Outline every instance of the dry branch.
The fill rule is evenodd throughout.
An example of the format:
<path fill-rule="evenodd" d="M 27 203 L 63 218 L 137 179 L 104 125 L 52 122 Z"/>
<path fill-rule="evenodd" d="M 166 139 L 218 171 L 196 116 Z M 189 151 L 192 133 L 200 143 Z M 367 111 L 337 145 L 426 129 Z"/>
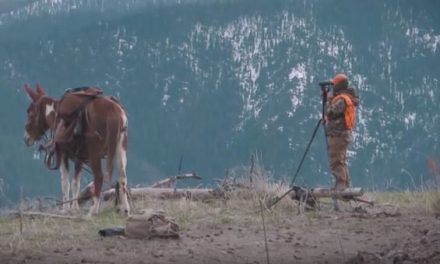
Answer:
<path fill-rule="evenodd" d="M 262 222 L 264 234 L 265 246 L 266 256 L 266 260 L 267 264 L 270 264 L 269 252 L 267 240 L 267 236 L 265 223 L 263 207 L 263 204 L 260 198 L 259 202 L 260 206 L 260 211 L 262 219 Z"/>
<path fill-rule="evenodd" d="M 171 187 L 171 183 L 172 185 L 176 180 L 189 179 L 203 179 L 199 176 L 195 174 L 197 173 L 193 172 L 191 173 L 180 174 L 178 175 L 169 177 L 158 182 L 157 182 L 150 186 L 152 188 L 156 188 L 161 187 L 165 185 L 167 185 L 167 187 Z"/>
<path fill-rule="evenodd" d="M 224 179 L 214 179 L 214 180 L 223 190 L 228 191 L 237 190 L 235 189 L 244 190 L 249 190 L 253 187 L 245 183 L 237 182 L 235 178 L 231 179 L 230 177 L 226 175 Z"/>
<path fill-rule="evenodd" d="M 365 203 L 371 206 L 374 206 L 375 202 L 373 201 L 368 200 L 360 198 L 361 197 L 352 197 L 351 200 L 358 202 Z"/>
<path fill-rule="evenodd" d="M 74 220 L 85 220 L 85 219 L 80 217 L 74 216 L 62 215 L 54 214 L 39 212 L 16 212 L 12 215 L 14 215 L 17 217 L 21 217 L 25 216 L 32 217 L 45 217 L 61 219 Z"/>

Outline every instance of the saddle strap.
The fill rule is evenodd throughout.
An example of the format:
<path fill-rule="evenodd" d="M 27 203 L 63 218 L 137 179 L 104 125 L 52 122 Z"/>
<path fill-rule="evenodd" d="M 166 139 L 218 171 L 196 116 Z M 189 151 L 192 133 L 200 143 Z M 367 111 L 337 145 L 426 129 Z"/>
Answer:
<path fill-rule="evenodd" d="M 59 169 L 61 160 L 60 159 L 60 153 L 56 144 L 57 143 L 52 140 L 50 140 L 47 144 L 43 145 L 40 145 L 39 150 L 40 152 L 44 152 L 44 163 L 48 169 L 52 170 L 56 170 Z"/>

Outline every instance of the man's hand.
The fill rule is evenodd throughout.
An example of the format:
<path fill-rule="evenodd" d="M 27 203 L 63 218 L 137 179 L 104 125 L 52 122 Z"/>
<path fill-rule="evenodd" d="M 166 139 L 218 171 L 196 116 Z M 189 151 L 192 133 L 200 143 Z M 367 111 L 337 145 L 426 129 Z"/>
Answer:
<path fill-rule="evenodd" d="M 329 91 L 327 94 L 327 101 L 331 101 L 333 99 L 334 95 L 333 91 Z"/>
<path fill-rule="evenodd" d="M 325 87 L 321 87 L 321 98 L 325 97 L 326 99 L 328 95 L 328 93 L 329 92 Z"/>

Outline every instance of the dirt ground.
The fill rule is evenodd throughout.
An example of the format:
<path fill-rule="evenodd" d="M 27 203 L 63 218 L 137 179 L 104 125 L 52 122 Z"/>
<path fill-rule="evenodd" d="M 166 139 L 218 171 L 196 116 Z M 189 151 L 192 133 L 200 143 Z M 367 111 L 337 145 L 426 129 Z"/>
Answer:
<path fill-rule="evenodd" d="M 262 263 L 440 263 L 440 221 L 430 209 L 423 195 L 406 194 L 398 194 L 386 198 L 373 196 L 377 201 L 374 207 L 352 203 L 343 203 L 341 212 L 334 212 L 330 202 L 322 203 L 320 211 L 311 211 L 298 215 L 296 202 L 287 199 L 274 209 L 264 213 L 265 222 L 263 227 L 261 214 L 254 211 L 258 203 L 254 201 L 246 203 L 223 202 L 205 203 L 185 200 L 179 201 L 148 201 L 143 205 L 163 209 L 176 220 L 180 227 L 180 237 L 176 239 L 162 239 L 158 238 L 145 240 L 129 239 L 122 236 L 102 237 L 98 236 L 98 229 L 124 225 L 124 218 L 109 209 L 104 209 L 100 216 L 88 221 L 77 221 L 47 217 L 25 218 L 20 231 L 20 219 L 7 216 L 0 218 L 0 263 L 9 263 Z M 265 245 L 264 226 L 266 227 L 267 251 Z"/>

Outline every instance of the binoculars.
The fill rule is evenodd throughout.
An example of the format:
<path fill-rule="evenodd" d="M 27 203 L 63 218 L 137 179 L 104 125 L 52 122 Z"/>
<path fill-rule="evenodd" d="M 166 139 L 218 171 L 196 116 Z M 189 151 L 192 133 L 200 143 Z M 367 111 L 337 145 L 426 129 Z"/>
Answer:
<path fill-rule="evenodd" d="M 325 94 L 330 91 L 331 88 L 333 84 L 333 82 L 329 81 L 321 81 L 323 82 L 319 82 L 319 84 L 323 93 Z"/>
<path fill-rule="evenodd" d="M 333 82 L 329 81 L 323 81 L 318 84 L 321 86 L 326 86 L 333 85 Z"/>

